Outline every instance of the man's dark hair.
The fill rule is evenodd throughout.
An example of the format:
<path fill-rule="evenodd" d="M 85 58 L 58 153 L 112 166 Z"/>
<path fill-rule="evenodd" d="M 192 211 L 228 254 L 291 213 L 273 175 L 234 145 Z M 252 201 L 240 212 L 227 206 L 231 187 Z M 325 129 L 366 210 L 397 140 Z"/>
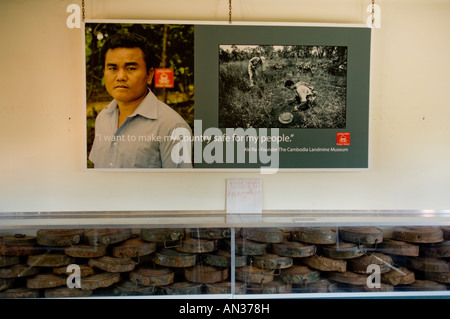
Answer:
<path fill-rule="evenodd" d="M 129 32 L 127 33 L 121 33 L 115 34 L 107 38 L 102 48 L 101 55 L 101 62 L 104 69 L 105 65 L 105 58 L 107 51 L 111 49 L 122 48 L 140 48 L 143 53 L 147 71 L 155 66 L 151 65 L 155 62 L 152 55 L 152 49 L 151 45 L 147 39 L 139 34 Z"/>

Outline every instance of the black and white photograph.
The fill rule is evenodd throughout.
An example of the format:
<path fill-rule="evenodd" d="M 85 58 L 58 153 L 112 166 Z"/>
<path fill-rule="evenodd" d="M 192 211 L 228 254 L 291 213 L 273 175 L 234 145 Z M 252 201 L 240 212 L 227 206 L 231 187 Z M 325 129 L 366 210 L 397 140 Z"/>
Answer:
<path fill-rule="evenodd" d="M 342 129 L 346 128 L 347 101 L 347 68 L 348 46 L 298 45 L 246 45 L 220 44 L 219 49 L 219 127 L 266 128 L 325 128 Z"/>

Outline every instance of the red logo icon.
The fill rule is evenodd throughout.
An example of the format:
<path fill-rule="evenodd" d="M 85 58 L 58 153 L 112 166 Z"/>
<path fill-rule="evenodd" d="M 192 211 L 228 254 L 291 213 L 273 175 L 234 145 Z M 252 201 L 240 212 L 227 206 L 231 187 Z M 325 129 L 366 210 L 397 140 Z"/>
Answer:
<path fill-rule="evenodd" d="M 174 71 L 173 69 L 165 68 L 156 68 L 155 71 L 155 87 L 158 88 L 173 88 L 174 86 Z"/>
<path fill-rule="evenodd" d="M 348 132 L 339 132 L 337 133 L 337 137 L 336 144 L 339 145 L 350 145 L 350 133 Z"/>

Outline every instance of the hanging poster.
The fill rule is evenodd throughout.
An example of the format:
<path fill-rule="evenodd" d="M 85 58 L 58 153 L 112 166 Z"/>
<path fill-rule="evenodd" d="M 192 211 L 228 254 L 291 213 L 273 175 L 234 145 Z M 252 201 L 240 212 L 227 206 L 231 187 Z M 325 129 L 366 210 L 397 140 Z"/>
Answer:
<path fill-rule="evenodd" d="M 121 172 L 125 169 L 157 171 L 178 170 L 196 171 L 203 170 L 260 170 L 268 173 L 284 170 L 364 170 L 369 168 L 369 117 L 371 29 L 365 26 L 273 24 L 200 22 L 91 20 L 84 23 L 86 98 L 86 160 L 88 169 L 104 169 Z M 143 37 L 146 43 L 141 49 L 138 43 Z"/>

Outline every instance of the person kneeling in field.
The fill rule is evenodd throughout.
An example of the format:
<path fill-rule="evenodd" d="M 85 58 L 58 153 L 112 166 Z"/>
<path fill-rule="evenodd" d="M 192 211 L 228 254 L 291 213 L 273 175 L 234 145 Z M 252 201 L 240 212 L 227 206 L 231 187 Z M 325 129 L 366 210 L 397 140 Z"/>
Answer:
<path fill-rule="evenodd" d="M 306 110 L 313 105 L 316 95 L 314 91 L 314 87 L 309 85 L 304 82 L 299 82 L 295 83 L 291 80 L 287 80 L 285 83 L 285 87 L 295 92 L 296 96 L 293 100 L 299 104 L 294 107 L 294 111 Z"/>

